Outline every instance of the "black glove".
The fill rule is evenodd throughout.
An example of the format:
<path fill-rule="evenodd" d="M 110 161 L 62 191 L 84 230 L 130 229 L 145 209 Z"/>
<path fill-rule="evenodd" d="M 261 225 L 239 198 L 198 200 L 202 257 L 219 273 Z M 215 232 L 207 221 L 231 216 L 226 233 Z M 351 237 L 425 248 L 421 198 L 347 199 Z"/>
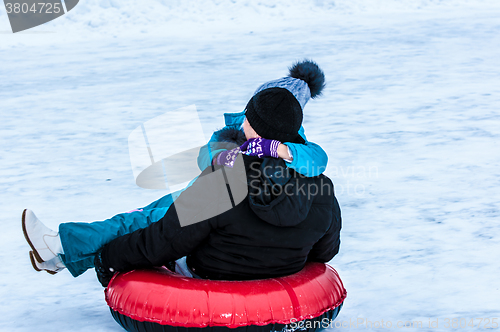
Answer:
<path fill-rule="evenodd" d="M 96 254 L 94 260 L 95 270 L 99 281 L 103 287 L 107 287 L 115 272 L 113 268 L 105 266 L 102 259 L 102 255 L 103 249 L 101 248 Z"/>

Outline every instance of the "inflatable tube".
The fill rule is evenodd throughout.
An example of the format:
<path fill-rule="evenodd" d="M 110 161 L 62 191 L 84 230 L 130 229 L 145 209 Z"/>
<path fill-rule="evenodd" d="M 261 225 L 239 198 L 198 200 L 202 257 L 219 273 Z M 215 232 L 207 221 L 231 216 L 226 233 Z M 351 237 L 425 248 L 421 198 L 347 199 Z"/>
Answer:
<path fill-rule="evenodd" d="M 346 291 L 336 271 L 328 265 L 319 263 L 308 263 L 302 271 L 289 276 L 259 280 L 239 281 L 220 281 L 189 278 L 172 272 L 166 268 L 151 270 L 137 270 L 126 273 L 119 273 L 114 276 L 105 292 L 107 302 L 116 321 L 128 331 L 143 332 L 155 331 L 172 332 L 200 332 L 204 331 L 217 332 L 250 332 L 273 331 L 292 332 L 296 330 L 305 331 L 314 331 L 333 326 L 332 321 L 338 314 L 346 296 Z"/>

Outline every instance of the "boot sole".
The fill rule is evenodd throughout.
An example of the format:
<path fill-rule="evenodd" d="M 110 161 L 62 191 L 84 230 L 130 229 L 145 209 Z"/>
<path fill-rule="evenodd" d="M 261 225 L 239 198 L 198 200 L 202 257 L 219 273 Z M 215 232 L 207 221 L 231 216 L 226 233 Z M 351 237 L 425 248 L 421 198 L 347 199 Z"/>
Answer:
<path fill-rule="evenodd" d="M 24 236 L 26 240 L 32 249 L 32 252 L 35 258 L 39 263 L 43 263 L 44 261 L 39 254 L 34 246 L 30 240 L 28 235 L 26 229 L 25 221 L 26 209 L 23 211 L 22 218 L 22 227 Z"/>
<path fill-rule="evenodd" d="M 35 255 L 33 251 L 31 251 L 29 252 L 30 258 L 30 260 L 33 268 L 38 272 L 46 271 L 48 273 L 52 275 L 55 275 L 57 272 L 46 270 L 39 269 L 36 265 L 35 258 L 36 260 Z"/>
<path fill-rule="evenodd" d="M 38 268 L 36 264 L 34 255 L 33 251 L 29 251 L 30 260 L 33 268 L 38 272 L 41 272 L 42 270 Z"/>

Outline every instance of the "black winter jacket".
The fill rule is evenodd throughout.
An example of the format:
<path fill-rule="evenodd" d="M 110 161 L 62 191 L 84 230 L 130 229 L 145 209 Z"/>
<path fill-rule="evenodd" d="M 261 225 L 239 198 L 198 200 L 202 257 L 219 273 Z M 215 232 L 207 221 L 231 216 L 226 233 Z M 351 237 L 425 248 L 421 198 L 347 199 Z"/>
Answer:
<path fill-rule="evenodd" d="M 134 269 L 165 265 L 187 255 L 187 264 L 197 275 L 203 278 L 220 280 L 243 280 L 276 277 L 292 274 L 301 270 L 307 261 L 329 262 L 338 252 L 340 241 L 341 218 L 339 205 L 335 197 L 331 180 L 323 175 L 311 178 L 307 178 L 286 167 L 282 160 L 271 158 L 262 159 L 239 155 L 243 158 L 246 174 L 247 196 L 234 207 L 221 214 L 193 224 L 181 227 L 174 202 L 162 219 L 148 227 L 120 237 L 107 244 L 102 250 L 102 260 L 105 267 L 111 267 L 116 271 L 126 271 Z M 202 177 L 214 171 L 210 166 L 201 174 L 199 179 L 183 192 L 176 201 L 181 200 L 191 203 L 194 210 L 203 208 L 203 199 L 214 200 L 206 186 L 200 186 Z M 189 197 L 197 197 L 193 203 Z M 232 172 L 231 168 L 224 168 L 228 172 Z"/>

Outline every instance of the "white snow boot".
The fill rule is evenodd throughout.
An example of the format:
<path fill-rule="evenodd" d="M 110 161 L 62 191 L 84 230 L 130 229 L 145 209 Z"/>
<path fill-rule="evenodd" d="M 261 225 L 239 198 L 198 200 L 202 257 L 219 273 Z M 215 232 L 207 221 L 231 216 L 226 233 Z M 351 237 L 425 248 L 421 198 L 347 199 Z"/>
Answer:
<path fill-rule="evenodd" d="M 65 265 L 64 264 L 59 257 L 60 256 L 57 256 L 50 260 L 45 262 L 38 262 L 36 259 L 33 251 L 28 252 L 30 256 L 30 260 L 34 269 L 39 272 L 44 271 L 48 272 L 48 273 L 53 275 L 61 271 L 61 270 L 65 269 Z"/>
<path fill-rule="evenodd" d="M 25 238 L 32 249 L 34 258 L 40 263 L 51 261 L 52 259 L 57 258 L 59 254 L 64 254 L 62 244 L 59 235 L 59 233 L 45 226 L 35 215 L 30 209 L 24 209 L 22 217 L 22 227 Z"/>

